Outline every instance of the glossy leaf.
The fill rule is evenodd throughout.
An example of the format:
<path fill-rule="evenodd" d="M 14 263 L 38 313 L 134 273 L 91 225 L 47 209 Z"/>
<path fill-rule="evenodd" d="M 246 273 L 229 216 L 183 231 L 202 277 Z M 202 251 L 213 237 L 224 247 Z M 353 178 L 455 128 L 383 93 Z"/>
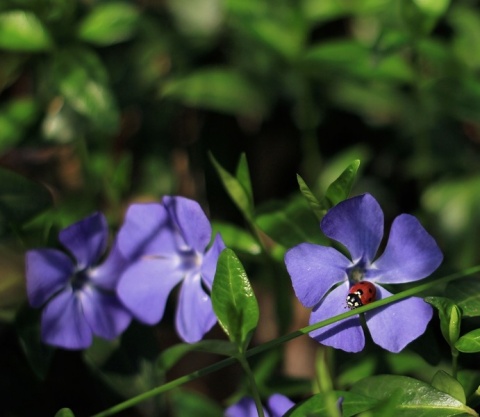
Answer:
<path fill-rule="evenodd" d="M 125 2 L 113 2 L 98 5 L 81 21 L 78 31 L 79 38 L 83 40 L 94 44 L 103 46 L 118 43 L 127 40 L 132 37 L 137 28 L 139 17 L 139 12 L 137 8 Z"/>
<path fill-rule="evenodd" d="M 342 415 L 344 417 L 351 417 L 368 410 L 374 407 L 378 402 L 377 400 L 360 394 L 342 391 L 334 391 L 341 403 Z M 296 406 L 286 413 L 284 417 L 302 417 L 306 416 L 313 417 L 321 417 L 329 415 L 325 396 L 322 394 L 316 394 Z"/>
<path fill-rule="evenodd" d="M 466 353 L 473 353 L 480 352 L 480 329 L 476 329 L 460 337 L 456 343 L 455 342 L 455 347 L 460 351 Z"/>
<path fill-rule="evenodd" d="M 67 408 L 61 408 L 55 415 L 55 417 L 75 417 L 73 412 L 71 409 Z"/>
<path fill-rule="evenodd" d="M 325 194 L 326 198 L 334 205 L 348 198 L 354 183 L 358 169 L 360 165 L 360 160 L 354 160 L 342 173 L 328 188 Z"/>
<path fill-rule="evenodd" d="M 351 391 L 380 401 L 388 400 L 394 393 L 397 394 L 395 403 L 390 403 L 392 408 L 396 410 L 395 416 L 400 417 L 451 417 L 459 415 L 468 415 L 477 416 L 476 412 L 445 392 L 440 391 L 428 384 L 410 377 L 391 375 L 383 375 L 369 377 L 358 382 L 352 387 Z"/>
<path fill-rule="evenodd" d="M 448 394 L 455 398 L 464 404 L 466 404 L 466 398 L 464 389 L 459 381 L 444 371 L 440 369 L 433 377 L 431 385 L 435 388 Z"/>
<path fill-rule="evenodd" d="M 0 13 L 0 48 L 13 51 L 30 52 L 36 52 L 45 51 L 51 48 L 53 44 L 51 37 L 46 28 L 36 15 L 30 12 L 19 10 L 13 10 Z"/>
<path fill-rule="evenodd" d="M 318 220 L 322 219 L 326 212 L 330 207 L 325 204 L 317 199 L 306 183 L 301 176 L 297 174 L 297 180 L 301 192 L 306 199 L 309 205 L 313 212 L 316 216 Z"/>
<path fill-rule="evenodd" d="M 426 297 L 425 301 L 434 306 L 439 311 L 440 324 L 442 333 L 446 341 L 452 346 L 453 346 L 458 339 L 460 333 L 461 319 L 461 312 L 458 306 L 450 299 L 442 297 Z"/>
<path fill-rule="evenodd" d="M 480 316 L 480 279 L 473 277 L 468 277 L 448 284 L 445 291 L 452 300 L 458 305 L 462 312 L 462 316 L 467 317 L 476 317 Z"/>
<path fill-rule="evenodd" d="M 229 69 L 211 68 L 200 70 L 187 76 L 172 79 L 164 85 L 161 94 L 163 96 L 178 100 L 188 105 L 218 111 L 224 113 L 247 115 L 257 118 L 261 117 L 266 111 L 266 106 L 262 97 L 255 86 L 241 74 Z"/>
<path fill-rule="evenodd" d="M 232 342 L 236 344 L 242 350 L 246 348 L 257 325 L 259 317 L 259 310 L 256 298 L 245 271 L 240 261 L 236 255 L 232 250 L 227 248 L 220 254 L 212 287 L 211 297 L 214 310 L 220 324 Z"/>
<path fill-rule="evenodd" d="M 0 169 L 0 231 L 4 229 L 8 223 L 22 223 L 50 207 L 52 203 L 52 198 L 48 190 L 39 184 L 33 182 L 13 172 L 4 169 Z"/>
<path fill-rule="evenodd" d="M 253 198 L 251 194 L 251 188 L 245 177 L 245 173 L 241 174 L 241 181 L 226 170 L 219 164 L 212 154 L 210 154 L 210 158 L 220 178 L 225 189 L 244 217 L 251 222 L 253 219 L 254 210 L 253 205 Z M 247 189 L 241 182 L 242 181 L 247 185 Z M 245 169 L 242 167 L 239 172 Z"/>

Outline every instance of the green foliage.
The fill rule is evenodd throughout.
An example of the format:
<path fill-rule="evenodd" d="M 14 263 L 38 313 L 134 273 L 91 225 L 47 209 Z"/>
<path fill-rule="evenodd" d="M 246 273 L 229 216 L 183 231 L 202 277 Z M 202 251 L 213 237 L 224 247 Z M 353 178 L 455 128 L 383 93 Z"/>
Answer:
<path fill-rule="evenodd" d="M 61 408 L 55 415 L 55 417 L 74 417 L 74 414 L 72 410 L 68 408 Z"/>
<path fill-rule="evenodd" d="M 442 297 L 426 297 L 425 301 L 433 305 L 438 311 L 440 320 L 441 332 L 448 344 L 453 347 L 453 346 L 459 338 L 461 322 L 461 311 L 457 305 L 450 299 Z"/>
<path fill-rule="evenodd" d="M 233 251 L 227 248 L 220 254 L 211 293 L 213 307 L 219 322 L 225 332 L 229 337 L 231 341 L 237 345 L 240 351 L 244 351 L 248 345 L 257 325 L 259 317 L 259 313 L 258 304 L 254 293 L 242 264 Z"/>
<path fill-rule="evenodd" d="M 466 398 L 464 389 L 460 383 L 454 378 L 448 374 L 444 371 L 438 371 L 433 377 L 431 385 L 440 391 L 444 392 L 448 394 L 462 403 L 466 405 Z"/>
<path fill-rule="evenodd" d="M 447 286 L 446 291 L 451 299 L 455 301 L 455 302 L 461 310 L 463 317 L 476 317 L 480 316 L 480 283 L 477 278 L 467 278 L 455 283 L 451 283 Z"/>
<path fill-rule="evenodd" d="M 480 352 L 480 329 L 476 329 L 463 335 L 459 338 L 455 344 L 455 346 L 459 351 L 467 353 L 471 353 Z"/>

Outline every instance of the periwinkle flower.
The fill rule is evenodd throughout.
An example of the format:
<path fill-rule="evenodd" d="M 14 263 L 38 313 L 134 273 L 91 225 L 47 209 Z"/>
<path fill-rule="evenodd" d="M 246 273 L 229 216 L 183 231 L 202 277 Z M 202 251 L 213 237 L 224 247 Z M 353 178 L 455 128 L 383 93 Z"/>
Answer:
<path fill-rule="evenodd" d="M 59 250 L 47 248 L 29 250 L 26 254 L 26 278 L 27 294 L 31 305 L 36 308 L 44 306 L 41 322 L 42 339 L 45 343 L 67 349 L 84 349 L 91 345 L 94 335 L 107 339 L 113 339 L 122 333 L 131 322 L 131 315 L 117 298 L 115 291 L 117 281 L 126 261 L 114 245 L 109 255 L 102 264 L 97 265 L 106 250 L 108 237 L 108 226 L 105 218 L 101 213 L 96 213 L 60 231 L 59 240 L 70 253 L 72 257 Z"/>
<path fill-rule="evenodd" d="M 175 286 L 181 282 L 175 320 L 177 332 L 184 341 L 191 343 L 198 341 L 213 327 L 217 320 L 211 303 L 210 294 L 219 254 L 226 247 L 218 234 L 209 248 L 212 232 L 211 226 L 205 214 L 197 202 L 183 197 L 164 196 L 163 204 L 155 203 L 134 204 L 128 209 L 124 223 L 119 232 L 118 238 L 120 250 L 127 258 L 135 260 L 122 275 L 117 288 L 117 293 L 122 301 L 139 321 L 148 324 L 157 324 L 163 316 L 168 296 Z"/>
<path fill-rule="evenodd" d="M 285 260 L 296 295 L 305 307 L 313 307 L 310 319 L 310 325 L 347 311 L 346 298 L 351 287 L 362 280 L 372 283 L 376 286 L 376 300 L 392 295 L 381 284 L 399 284 L 417 281 L 430 275 L 442 262 L 443 256 L 435 241 L 426 231 L 415 217 L 402 213 L 393 222 L 385 249 L 381 257 L 374 259 L 383 237 L 384 217 L 378 202 L 368 193 L 341 202 L 330 210 L 321 221 L 321 229 L 326 236 L 342 244 L 349 251 L 350 259 L 334 248 L 305 243 L 295 246 L 286 253 Z M 431 306 L 418 297 L 410 297 L 364 313 L 366 324 L 374 342 L 390 352 L 397 352 L 424 333 L 433 313 Z M 311 332 L 310 336 L 320 343 L 349 352 L 358 352 L 364 348 L 365 338 L 358 315 Z"/>
<path fill-rule="evenodd" d="M 280 394 L 273 394 L 268 398 L 266 406 L 263 410 L 265 417 L 281 417 L 295 405 L 290 399 Z M 252 397 L 244 397 L 240 400 L 225 410 L 225 417 L 258 417 L 256 406 Z"/>

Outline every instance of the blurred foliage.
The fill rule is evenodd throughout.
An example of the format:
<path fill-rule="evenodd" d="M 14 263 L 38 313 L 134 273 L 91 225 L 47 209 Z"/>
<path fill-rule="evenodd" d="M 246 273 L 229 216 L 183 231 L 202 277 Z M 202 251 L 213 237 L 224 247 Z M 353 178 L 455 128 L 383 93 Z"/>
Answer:
<path fill-rule="evenodd" d="M 181 194 L 200 201 L 230 245 L 242 253 L 255 285 L 272 285 L 278 297 L 286 297 L 290 284 L 275 286 L 277 274 L 269 264 L 253 262 L 262 249 L 252 235 L 260 236 L 264 245 L 272 250 L 274 263 L 280 266 L 284 250 L 305 238 L 319 239 L 318 222 L 298 188 L 297 172 L 310 196 L 323 196 L 332 182 L 357 158 L 363 163 L 352 193 L 372 192 L 385 209 L 387 219 L 405 211 L 418 215 L 445 252 L 444 269 L 463 268 L 480 262 L 480 71 L 480 3 L 476 0 L 167 0 L 111 1 L 103 0 L 3 0 L 0 5 L 0 306 L 2 356 L 12 352 L 22 371 L 17 373 L 8 392 L 21 385 L 37 399 L 57 390 L 53 381 L 39 389 L 36 372 L 25 366 L 21 350 L 28 327 L 19 326 L 17 341 L 11 326 L 17 312 L 22 318 L 25 296 L 22 257 L 26 248 L 56 244 L 57 230 L 97 209 L 105 212 L 114 231 L 121 223 L 126 206 L 133 201 L 157 200 L 164 194 Z M 40 401 L 36 415 L 53 415 L 59 408 L 72 406 L 77 416 L 108 405 L 122 395 L 113 391 L 101 398 L 91 393 L 80 403 L 62 390 L 57 401 Z M 16 393 L 1 404 L 12 415 L 27 415 L 29 410 Z M 244 204 L 231 200 L 217 174 L 218 168 L 244 195 Z M 181 416 L 203 399 L 176 393 L 172 402 L 182 404 Z M 52 363 L 52 380 L 61 375 L 65 356 L 78 367 L 79 357 L 66 353 Z M 359 369 L 359 375 L 371 376 L 373 367 Z M 247 159 L 251 178 L 244 176 Z M 292 220 L 302 225 L 293 231 Z"/>

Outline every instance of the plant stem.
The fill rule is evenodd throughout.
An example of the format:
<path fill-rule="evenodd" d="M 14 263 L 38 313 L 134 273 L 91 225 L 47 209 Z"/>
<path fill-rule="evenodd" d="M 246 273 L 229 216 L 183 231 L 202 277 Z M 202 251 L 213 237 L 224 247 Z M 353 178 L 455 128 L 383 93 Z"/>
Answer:
<path fill-rule="evenodd" d="M 454 273 L 439 279 L 417 286 L 353 310 L 351 310 L 318 323 L 310 325 L 250 349 L 245 352 L 245 358 L 251 357 L 318 329 L 342 320 L 414 295 L 447 282 L 480 272 L 480 264 L 466 270 Z M 182 385 L 185 383 L 210 374 L 233 364 L 238 360 L 238 357 L 230 357 L 214 364 L 176 379 L 132 398 L 116 405 L 91 417 L 106 417 L 133 406 L 147 399 L 165 392 Z"/>
<path fill-rule="evenodd" d="M 259 392 L 256 383 L 255 378 L 252 372 L 248 362 L 245 355 L 237 357 L 249 381 L 251 392 L 257 409 L 258 417 L 264 417 L 264 413 Z"/>

